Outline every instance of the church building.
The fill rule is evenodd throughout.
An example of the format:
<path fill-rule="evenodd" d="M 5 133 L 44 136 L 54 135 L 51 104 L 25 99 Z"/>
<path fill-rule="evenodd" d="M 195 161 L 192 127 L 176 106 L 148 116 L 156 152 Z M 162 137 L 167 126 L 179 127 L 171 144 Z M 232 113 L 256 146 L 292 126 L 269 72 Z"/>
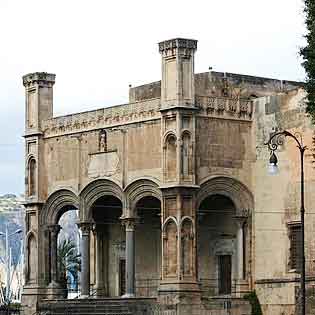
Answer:
<path fill-rule="evenodd" d="M 53 98 L 54 74 L 42 72 L 29 73 L 23 77 L 26 101 L 25 137 L 26 233 L 25 283 L 22 300 L 25 314 L 29 315 L 61 299 L 64 295 L 64 288 L 59 284 L 58 249 L 59 220 L 65 212 L 76 209 L 79 215 L 81 265 L 79 298 L 63 300 L 62 305 L 74 306 L 115 304 L 123 301 L 131 314 L 138 304 L 148 308 L 146 313 L 177 315 L 250 314 L 250 302 L 243 297 L 254 290 L 265 315 L 298 314 L 300 298 L 301 225 L 300 216 L 300 155 L 295 142 L 287 137 L 278 144 L 277 156 L 279 171 L 274 177 L 267 172 L 271 152 L 265 144 L 274 133 L 285 130 L 297 136 L 307 148 L 304 164 L 305 180 L 305 243 L 307 296 L 312 294 L 315 284 L 315 212 L 312 207 L 315 203 L 315 176 L 313 150 L 314 127 L 305 113 L 305 93 L 302 83 L 237 74 L 216 72 L 194 73 L 194 60 L 197 47 L 197 40 L 177 38 L 158 43 L 158 50 L 161 56 L 161 81 L 129 88 L 129 103 L 58 117 L 53 117 Z M 312 299 L 306 299 L 308 313 L 312 307 Z"/>

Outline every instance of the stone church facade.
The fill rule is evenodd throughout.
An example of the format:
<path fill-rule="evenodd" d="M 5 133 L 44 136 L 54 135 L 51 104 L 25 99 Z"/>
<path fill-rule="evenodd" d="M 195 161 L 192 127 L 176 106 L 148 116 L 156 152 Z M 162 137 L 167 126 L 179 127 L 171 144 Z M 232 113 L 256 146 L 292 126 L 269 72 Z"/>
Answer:
<path fill-rule="evenodd" d="M 299 224 L 299 157 L 294 145 L 289 141 L 282 145 L 278 156 L 281 173 L 271 178 L 267 173 L 269 152 L 264 144 L 273 132 L 284 129 L 302 132 L 305 144 L 312 148 L 313 128 L 305 114 L 304 101 L 305 94 L 300 83 L 212 71 L 198 74 L 194 74 L 194 59 L 198 41 L 187 39 L 174 39 L 159 43 L 162 65 L 162 77 L 160 81 L 129 89 L 129 103 L 61 117 L 53 117 L 53 88 L 56 75 L 47 73 L 32 73 L 23 77 L 26 94 L 25 146 L 26 192 L 26 250 L 25 273 L 26 281 L 23 292 L 23 305 L 33 314 L 42 300 L 60 297 L 61 289 L 58 282 L 57 247 L 60 217 L 69 210 L 79 210 L 79 226 L 82 236 L 80 244 L 82 267 L 80 278 L 81 298 L 95 297 L 155 298 L 160 305 L 194 305 L 194 313 L 211 314 L 211 302 L 224 300 L 236 306 L 235 314 L 248 306 L 242 299 L 244 294 L 255 289 L 265 314 L 295 314 L 299 283 L 299 272 L 294 264 L 296 244 L 292 240 L 292 232 Z M 312 286 L 315 248 L 313 238 L 315 222 L 312 210 L 314 173 L 312 163 L 312 155 L 310 150 L 306 157 L 306 257 L 308 287 Z"/>

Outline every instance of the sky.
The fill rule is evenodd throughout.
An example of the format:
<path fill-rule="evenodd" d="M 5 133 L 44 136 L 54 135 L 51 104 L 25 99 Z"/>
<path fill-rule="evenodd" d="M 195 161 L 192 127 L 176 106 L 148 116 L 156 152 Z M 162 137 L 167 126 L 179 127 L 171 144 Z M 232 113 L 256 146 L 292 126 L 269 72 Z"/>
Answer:
<path fill-rule="evenodd" d="M 0 0 L 0 195 L 8 193 L 20 194 L 24 192 L 24 143 L 23 139 L 25 106 L 24 93 L 21 77 L 26 73 L 44 71 L 56 74 L 56 83 L 54 87 L 54 115 L 60 115 L 114 105 L 128 102 L 128 85 L 135 86 L 159 80 L 161 76 L 161 62 L 157 42 L 177 37 L 198 39 L 198 48 L 195 58 L 195 72 L 206 72 L 210 66 L 215 71 L 238 73 L 288 80 L 303 81 L 305 76 L 298 53 L 299 49 L 305 44 L 303 36 L 305 32 L 303 9 L 303 0 L 196 0 L 192 1 L 178 0 L 161 0 L 157 1 L 143 0 L 124 1 L 120 0 Z"/>

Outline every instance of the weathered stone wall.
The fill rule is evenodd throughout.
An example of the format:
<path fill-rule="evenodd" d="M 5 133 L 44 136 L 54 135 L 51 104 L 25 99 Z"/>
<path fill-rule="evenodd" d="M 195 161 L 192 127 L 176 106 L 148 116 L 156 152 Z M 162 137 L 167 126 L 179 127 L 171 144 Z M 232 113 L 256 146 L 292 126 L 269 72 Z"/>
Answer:
<path fill-rule="evenodd" d="M 205 95 L 212 96 L 228 96 L 233 97 L 240 96 L 245 98 L 248 97 L 256 97 L 270 95 L 289 90 L 302 86 L 302 82 L 284 81 L 273 79 L 239 74 L 218 72 L 212 71 L 208 72 L 195 74 L 195 91 L 196 95 L 205 96 Z"/>
<path fill-rule="evenodd" d="M 126 156 L 127 164 L 127 174 L 128 182 L 130 182 L 134 179 L 149 175 L 160 180 L 162 179 L 161 165 L 162 161 L 161 144 L 161 126 L 160 121 L 154 121 L 144 124 L 139 124 L 134 127 L 129 128 L 127 132 Z"/>
<path fill-rule="evenodd" d="M 300 276 L 289 268 L 289 241 L 287 224 L 296 221 L 300 221 L 300 154 L 293 139 L 287 138 L 277 151 L 279 173 L 271 177 L 267 172 L 269 157 L 268 149 L 264 144 L 273 132 L 286 129 L 292 133 L 299 132 L 303 135 L 303 142 L 308 148 L 312 149 L 313 128 L 305 114 L 305 108 L 303 100 L 305 94 L 301 88 L 289 92 L 257 99 L 255 103 L 255 117 L 254 122 L 255 134 L 256 160 L 253 175 L 255 203 L 254 222 L 255 253 L 254 258 L 254 264 L 256 287 L 260 300 L 264 307 L 266 314 L 293 314 L 295 299 L 295 287 L 300 285 L 295 279 Z M 305 220 L 305 232 L 306 272 L 307 276 L 314 276 L 314 249 L 313 234 L 315 223 L 315 218 L 313 208 L 315 202 L 314 187 L 315 174 L 311 152 L 309 149 L 305 154 L 305 205 L 306 209 Z"/>
<path fill-rule="evenodd" d="M 194 75 L 195 89 L 195 94 L 201 96 L 223 96 L 224 92 L 230 93 L 230 96 L 235 96 L 239 95 L 243 97 L 258 97 L 277 94 L 277 93 L 291 90 L 298 87 L 302 87 L 303 83 L 299 82 L 266 78 L 241 74 L 227 73 L 213 71 L 209 72 L 199 73 Z M 129 102 L 134 102 L 157 98 L 161 98 L 161 81 L 157 81 L 152 83 L 130 88 L 129 93 Z"/>
<path fill-rule="evenodd" d="M 198 117 L 197 121 L 196 136 L 196 144 L 197 168 L 198 184 L 205 180 L 210 176 L 221 174 L 227 175 L 239 180 L 251 189 L 252 185 L 251 178 L 251 169 L 253 160 L 253 156 L 251 144 L 252 141 L 251 122 L 236 121 L 225 119 L 217 119 Z"/>

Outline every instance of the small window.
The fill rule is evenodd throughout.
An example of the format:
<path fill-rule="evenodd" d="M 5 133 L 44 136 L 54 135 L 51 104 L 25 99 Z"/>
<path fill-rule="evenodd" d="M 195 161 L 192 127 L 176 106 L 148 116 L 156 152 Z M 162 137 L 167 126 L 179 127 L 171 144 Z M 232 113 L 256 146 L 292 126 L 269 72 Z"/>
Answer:
<path fill-rule="evenodd" d="M 301 243 L 302 238 L 301 231 L 301 225 L 298 221 L 298 223 L 293 223 L 288 224 L 288 231 L 290 244 L 289 251 L 289 269 L 294 270 L 297 272 L 301 271 L 300 270 L 301 262 Z"/>

